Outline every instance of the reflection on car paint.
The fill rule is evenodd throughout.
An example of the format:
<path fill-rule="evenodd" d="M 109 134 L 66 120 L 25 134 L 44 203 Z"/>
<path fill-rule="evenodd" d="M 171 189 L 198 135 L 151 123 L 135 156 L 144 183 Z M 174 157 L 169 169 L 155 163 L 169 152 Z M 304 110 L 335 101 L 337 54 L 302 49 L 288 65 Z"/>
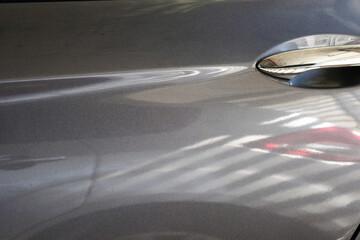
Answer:
<path fill-rule="evenodd" d="M 304 156 L 328 161 L 347 162 L 360 162 L 360 136 L 357 134 L 347 129 L 338 127 L 328 127 L 326 128 L 322 128 L 302 131 L 268 138 L 257 141 L 255 141 L 245 144 L 247 147 L 260 149 L 283 154 L 298 156 Z"/>
<path fill-rule="evenodd" d="M 152 87 L 158 84 L 177 84 L 189 82 L 199 82 L 237 73 L 245 70 L 249 67 L 243 66 L 208 66 L 204 67 L 196 67 L 169 69 L 156 69 L 145 71 L 114 73 L 75 76 L 67 77 L 26 79 L 20 79 L 0 80 L 0 87 L 5 90 L 0 93 L 0 104 L 22 103 L 37 100 L 43 100 L 74 95 L 97 93 L 105 91 L 124 90 L 129 91 L 134 88 L 147 87 Z"/>

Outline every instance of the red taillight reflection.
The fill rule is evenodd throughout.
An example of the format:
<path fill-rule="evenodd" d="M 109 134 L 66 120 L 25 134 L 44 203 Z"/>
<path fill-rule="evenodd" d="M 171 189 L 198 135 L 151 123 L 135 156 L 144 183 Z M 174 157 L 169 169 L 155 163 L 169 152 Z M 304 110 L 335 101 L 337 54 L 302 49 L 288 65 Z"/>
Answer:
<path fill-rule="evenodd" d="M 269 138 L 251 142 L 246 144 L 247 147 L 260 149 L 283 154 L 302 156 L 306 156 L 323 160 L 345 162 L 360 162 L 360 137 L 347 129 L 338 127 L 329 127 L 325 128 L 302 131 L 284 135 Z"/>

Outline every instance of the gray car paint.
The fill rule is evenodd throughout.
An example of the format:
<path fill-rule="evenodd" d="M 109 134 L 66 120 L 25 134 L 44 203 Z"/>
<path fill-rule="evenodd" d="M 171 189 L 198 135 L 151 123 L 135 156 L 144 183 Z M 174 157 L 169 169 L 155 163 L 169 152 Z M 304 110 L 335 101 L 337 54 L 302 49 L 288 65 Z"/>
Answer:
<path fill-rule="evenodd" d="M 333 156 L 354 156 L 352 161 L 342 162 L 316 157 L 269 151 L 253 145 L 265 139 L 333 127 L 357 136 L 359 129 L 359 87 L 330 90 L 297 89 L 277 83 L 255 70 L 254 65 L 259 56 L 275 45 L 302 36 L 326 33 L 360 35 L 359 15 L 360 4 L 359 0 L 257 1 L 129 1 L 0 4 L 0 133 L 0 239 L 121 239 L 125 237 L 157 232 L 194 233 L 219 239 L 350 239 L 360 221 L 359 145 L 349 145 L 346 137 L 339 137 L 337 146 L 328 144 L 322 153 Z"/>

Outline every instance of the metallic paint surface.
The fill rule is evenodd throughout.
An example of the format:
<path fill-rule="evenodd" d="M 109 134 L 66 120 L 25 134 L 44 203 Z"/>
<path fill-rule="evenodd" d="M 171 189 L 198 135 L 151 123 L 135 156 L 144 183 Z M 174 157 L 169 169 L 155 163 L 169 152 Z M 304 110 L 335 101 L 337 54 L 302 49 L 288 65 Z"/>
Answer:
<path fill-rule="evenodd" d="M 0 239 L 120 239 L 135 235 L 170 232 L 186 232 L 219 239 L 315 239 L 349 239 L 360 221 L 359 161 L 335 161 L 324 156 L 350 156 L 358 152 L 357 138 L 360 134 L 360 91 L 358 87 L 330 90 L 297 89 L 274 82 L 254 69 L 254 65 L 259 55 L 277 44 L 297 37 L 325 33 L 360 35 L 359 17 L 360 5 L 358 0 L 344 1 L 325 0 L 321 1 L 139 1 L 9 4 L 0 4 L 0 92 Z M 308 136 L 292 134 L 332 128 L 347 131 L 337 142 L 316 138 L 301 147 L 316 153 L 316 157 L 300 154 L 294 140 L 280 146 L 287 151 L 271 151 L 255 144 L 283 136 Z"/>

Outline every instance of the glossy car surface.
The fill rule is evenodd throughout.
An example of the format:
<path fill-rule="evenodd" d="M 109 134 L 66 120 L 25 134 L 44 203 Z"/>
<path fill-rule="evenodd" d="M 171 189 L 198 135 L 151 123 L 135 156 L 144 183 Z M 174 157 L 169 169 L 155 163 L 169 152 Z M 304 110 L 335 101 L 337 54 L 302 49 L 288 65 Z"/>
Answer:
<path fill-rule="evenodd" d="M 166 0 L 124 0 L 114 1 L 27 3 L 7 3 L 0 6 L 0 239 L 197 239 L 320 240 L 356 239 L 354 233 L 360 221 L 360 103 L 360 88 L 313 89 L 296 88 L 277 83 L 254 68 L 259 56 L 274 46 L 295 38 L 319 34 L 360 35 L 360 4 L 358 0 L 257 1 L 235 0 Z"/>

